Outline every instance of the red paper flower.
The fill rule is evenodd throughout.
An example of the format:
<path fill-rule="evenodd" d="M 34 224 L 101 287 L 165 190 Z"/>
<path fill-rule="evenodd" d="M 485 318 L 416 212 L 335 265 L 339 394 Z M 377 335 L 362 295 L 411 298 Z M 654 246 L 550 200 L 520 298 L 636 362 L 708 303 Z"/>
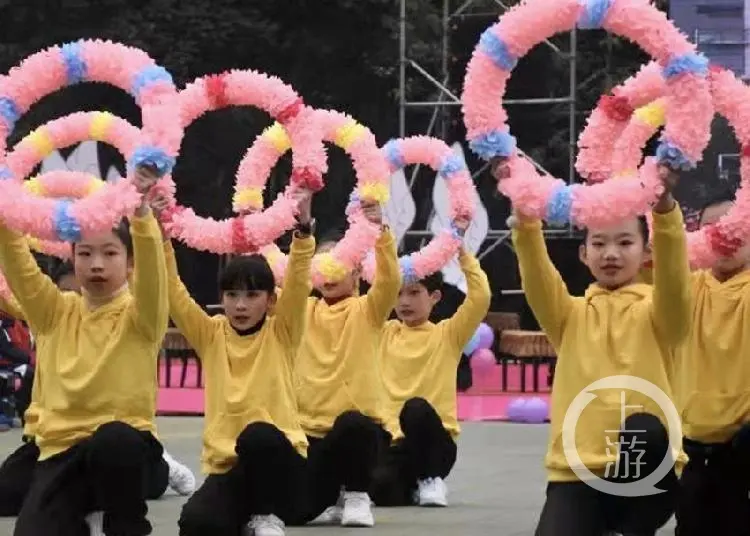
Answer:
<path fill-rule="evenodd" d="M 213 107 L 216 109 L 221 109 L 227 107 L 230 103 L 226 96 L 226 88 L 225 73 L 214 75 L 212 75 L 205 77 L 205 86 L 206 94 Z"/>
<path fill-rule="evenodd" d="M 309 189 L 316 192 L 322 189 L 324 184 L 321 176 L 315 173 L 308 168 L 296 168 L 292 171 L 291 178 L 291 182 L 297 186 Z"/>
<path fill-rule="evenodd" d="M 743 245 L 742 241 L 736 238 L 728 237 L 720 225 L 712 225 L 707 228 L 706 232 L 711 246 L 713 250 L 723 257 L 730 257 L 736 253 Z"/>
<path fill-rule="evenodd" d="M 244 218 L 233 218 L 231 225 L 232 235 L 231 237 L 233 250 L 239 252 L 249 251 L 255 248 L 251 248 L 249 242 L 248 237 L 245 231 Z"/>
<path fill-rule="evenodd" d="M 301 111 L 304 106 L 304 102 L 302 98 L 299 98 L 279 112 L 275 119 L 283 125 L 292 119 Z"/>
<path fill-rule="evenodd" d="M 627 98 L 620 96 L 603 95 L 600 99 L 598 106 L 599 105 L 608 118 L 619 122 L 626 121 L 631 117 L 634 112 L 634 110 Z"/>

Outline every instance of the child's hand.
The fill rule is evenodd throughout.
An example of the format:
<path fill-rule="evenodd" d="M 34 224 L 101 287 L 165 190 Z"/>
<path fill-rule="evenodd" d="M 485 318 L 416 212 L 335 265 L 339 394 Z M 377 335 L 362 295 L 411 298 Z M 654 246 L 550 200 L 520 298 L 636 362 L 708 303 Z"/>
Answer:
<path fill-rule="evenodd" d="M 148 193 L 150 190 L 158 181 L 160 177 L 154 170 L 146 166 L 138 166 L 135 171 L 133 181 L 137 191 L 142 195 Z"/>
<path fill-rule="evenodd" d="M 657 213 L 666 213 L 671 211 L 677 203 L 671 193 L 676 185 L 680 175 L 674 170 L 665 165 L 659 165 L 658 170 L 659 178 L 664 186 L 664 191 L 652 210 Z"/>
<path fill-rule="evenodd" d="M 510 177 L 510 168 L 508 159 L 504 157 L 495 157 L 490 162 L 490 170 L 492 175 L 496 180 L 500 181 Z"/>
<path fill-rule="evenodd" d="M 382 207 L 379 203 L 375 202 L 368 201 L 368 202 L 363 201 L 361 204 L 362 211 L 364 216 L 369 222 L 379 226 L 383 226 L 383 214 Z"/>
<path fill-rule="evenodd" d="M 297 219 L 300 224 L 309 224 L 312 219 L 311 208 L 313 192 L 307 188 L 297 188 L 291 194 L 292 198 L 297 201 L 298 207 L 298 212 Z"/>
<path fill-rule="evenodd" d="M 471 225 L 471 219 L 466 216 L 459 216 L 453 221 L 453 225 L 462 237 Z"/>
<path fill-rule="evenodd" d="M 151 208 L 158 218 L 163 212 L 169 208 L 169 202 L 166 196 L 160 193 L 155 195 L 151 198 L 150 203 Z"/>

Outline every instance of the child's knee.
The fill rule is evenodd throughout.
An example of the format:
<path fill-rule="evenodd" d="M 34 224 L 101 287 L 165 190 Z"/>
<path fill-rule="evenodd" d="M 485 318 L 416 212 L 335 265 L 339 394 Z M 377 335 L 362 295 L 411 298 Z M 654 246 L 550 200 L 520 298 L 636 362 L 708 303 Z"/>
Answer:
<path fill-rule="evenodd" d="M 271 452 L 278 451 L 290 445 L 288 440 L 284 434 L 275 426 L 269 423 L 263 422 L 257 422 L 247 425 L 237 438 L 235 449 L 237 455 L 250 460 L 253 457 L 267 455 Z"/>
<path fill-rule="evenodd" d="M 211 510 L 208 506 L 197 501 L 189 500 L 183 507 L 178 523 L 180 536 L 196 536 L 232 534 L 232 527 L 228 525 L 228 520 L 216 515 L 216 512 Z"/>
<path fill-rule="evenodd" d="M 147 446 L 142 433 L 126 423 L 118 421 L 112 421 L 102 425 L 93 433 L 88 446 L 88 460 L 95 464 L 101 463 L 114 464 L 120 466 L 142 466 L 147 455 Z"/>

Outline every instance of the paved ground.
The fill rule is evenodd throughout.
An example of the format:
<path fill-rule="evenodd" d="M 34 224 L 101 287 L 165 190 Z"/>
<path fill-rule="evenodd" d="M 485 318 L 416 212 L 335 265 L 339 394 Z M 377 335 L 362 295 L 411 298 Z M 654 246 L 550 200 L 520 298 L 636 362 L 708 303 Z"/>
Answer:
<path fill-rule="evenodd" d="M 502 424 L 466 424 L 459 445 L 459 460 L 449 480 L 451 507 L 444 509 L 377 509 L 375 529 L 349 529 L 325 527 L 309 527 L 287 530 L 288 535 L 314 534 L 406 536 L 428 535 L 433 536 L 532 536 L 542 502 L 545 481 L 541 464 L 546 440 L 546 426 Z M 202 420 L 197 418 L 165 418 L 159 420 L 160 434 L 167 448 L 174 456 L 197 470 Z M 183 499 L 170 493 L 163 498 L 150 504 L 150 516 L 155 528 L 153 536 L 177 536 L 176 522 Z M 19 445 L 20 437 L 16 431 L 0 435 L 0 457 L 4 457 Z M 0 519 L 0 536 L 11 536 L 13 521 Z M 661 531 L 660 536 L 674 533 L 672 529 Z"/>

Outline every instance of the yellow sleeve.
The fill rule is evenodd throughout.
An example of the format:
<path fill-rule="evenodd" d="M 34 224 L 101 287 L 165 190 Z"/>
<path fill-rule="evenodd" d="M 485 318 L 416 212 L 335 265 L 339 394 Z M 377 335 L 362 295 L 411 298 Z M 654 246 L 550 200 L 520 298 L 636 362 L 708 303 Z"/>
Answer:
<path fill-rule="evenodd" d="M 307 300 L 312 290 L 310 274 L 312 259 L 315 252 L 315 240 L 312 236 L 306 237 L 298 237 L 296 232 L 291 245 L 284 281 L 275 307 L 276 324 L 282 332 L 282 336 L 287 340 L 291 348 L 295 350 L 299 347 L 304 332 Z"/>
<path fill-rule="evenodd" d="M 7 299 L 0 297 L 0 310 L 13 317 L 19 320 L 25 321 L 25 316 L 21 307 L 17 300 L 12 295 Z"/>
<path fill-rule="evenodd" d="M 523 291 L 530 307 L 540 325 L 545 332 L 553 346 L 558 347 L 561 341 L 566 321 L 571 309 L 573 302 L 566 285 L 549 257 L 544 240 L 541 221 L 519 221 L 512 231 L 512 238 L 518 260 L 520 274 Z"/>
<path fill-rule="evenodd" d="M 0 224 L 0 265 L 6 277 L 9 287 L 16 298 L 32 331 L 38 334 L 45 332 L 53 328 L 60 313 L 64 307 L 64 299 L 62 294 L 50 278 L 43 274 L 29 248 L 27 241 L 20 235 Z"/>
<path fill-rule="evenodd" d="M 395 238 L 390 229 L 386 228 L 381 234 L 375 246 L 375 261 L 376 265 L 373 283 L 366 296 L 367 308 L 373 323 L 377 326 L 382 326 L 388 319 L 397 302 L 401 284 L 401 275 Z"/>
<path fill-rule="evenodd" d="M 487 276 L 482 269 L 478 260 L 472 255 L 462 250 L 459 259 L 460 264 L 467 281 L 467 295 L 463 302 L 456 312 L 447 322 L 447 326 L 449 335 L 457 346 L 462 349 L 470 340 L 480 323 L 484 320 L 490 307 L 491 295 L 491 290 Z"/>
<path fill-rule="evenodd" d="M 131 217 L 130 226 L 133 243 L 134 266 L 133 277 L 133 293 L 135 305 L 133 309 L 136 324 L 141 332 L 151 340 L 161 342 L 166 332 L 169 316 L 169 306 L 167 286 L 167 280 L 164 251 L 162 245 L 162 235 L 155 217 L 150 213 L 143 217 Z"/>
<path fill-rule="evenodd" d="M 169 240 L 163 243 L 163 248 L 166 265 L 166 270 L 168 283 L 169 313 L 177 328 L 202 360 L 205 349 L 210 342 L 212 326 L 211 318 L 192 298 L 180 278 L 173 248 Z"/>
<path fill-rule="evenodd" d="M 687 251 L 687 241 L 681 209 L 675 204 L 674 210 L 663 214 L 653 213 L 653 321 L 660 336 L 664 338 L 665 342 L 673 346 L 679 345 L 688 335 L 692 318 L 691 301 L 691 276 Z"/>

